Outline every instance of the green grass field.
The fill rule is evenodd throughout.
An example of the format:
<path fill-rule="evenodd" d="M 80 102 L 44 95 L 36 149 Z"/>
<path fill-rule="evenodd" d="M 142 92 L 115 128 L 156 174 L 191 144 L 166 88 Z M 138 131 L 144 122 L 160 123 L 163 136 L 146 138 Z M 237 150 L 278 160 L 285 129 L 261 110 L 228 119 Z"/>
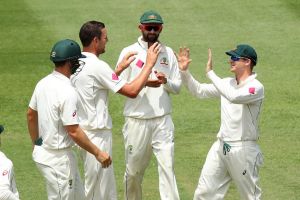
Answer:
<path fill-rule="evenodd" d="M 29 101 L 37 81 L 52 71 L 52 65 L 49 59 L 49 53 L 53 43 L 61 39 L 70 38 L 79 42 L 78 33 L 81 26 L 86 21 L 95 19 L 104 22 L 108 29 L 109 42 L 105 53 L 101 58 L 114 67 L 122 48 L 136 41 L 139 34 L 138 19 L 145 10 L 152 9 L 160 12 L 165 22 L 160 40 L 177 51 L 180 46 L 190 46 L 193 61 L 190 68 L 192 72 L 199 80 L 207 81 L 204 72 L 207 56 L 207 48 L 212 48 L 215 70 L 222 77 L 231 75 L 224 51 L 234 48 L 237 43 L 248 43 L 255 47 L 259 56 L 258 65 L 255 70 L 258 74 L 258 78 L 265 86 L 265 98 L 263 111 L 260 122 L 261 137 L 259 143 L 264 154 L 265 163 L 260 172 L 264 200 L 297 200 L 300 195 L 300 100 L 300 2 L 296 0 L 257 0 L 231 1 L 219 0 L 213 1 L 195 0 L 183 1 L 177 0 L 153 1 L 135 0 L 131 1 L 113 0 L 109 1 L 97 0 L 82 1 L 76 0 L 43 0 L 7 0 L 1 2 L 0 13 L 0 81 L 0 123 L 7 129 L 2 137 L 1 149 L 14 163 L 17 185 L 22 200 L 46 200 L 45 182 L 31 159 L 31 144 L 27 130 L 26 113 Z M 220 122 L 219 100 L 199 100 L 193 97 L 183 88 L 180 95 L 173 96 L 173 117 L 176 129 L 175 138 L 175 171 L 181 199 L 191 200 L 207 153 L 216 136 Z M 110 109 L 114 126 L 113 130 L 114 136 L 113 156 L 119 199 L 123 199 L 124 149 L 121 131 L 123 122 L 122 111 L 124 98 L 117 95 L 110 95 Z M 143 193 L 145 200 L 159 200 L 156 160 L 153 158 L 144 178 Z M 236 200 L 240 197 L 233 183 L 225 199 Z"/>

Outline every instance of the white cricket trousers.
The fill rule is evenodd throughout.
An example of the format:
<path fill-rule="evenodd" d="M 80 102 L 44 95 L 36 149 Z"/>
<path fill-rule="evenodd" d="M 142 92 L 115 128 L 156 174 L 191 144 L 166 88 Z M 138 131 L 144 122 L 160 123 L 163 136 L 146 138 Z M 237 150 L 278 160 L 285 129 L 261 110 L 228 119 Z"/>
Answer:
<path fill-rule="evenodd" d="M 116 185 L 114 172 L 112 163 L 108 168 L 102 168 L 101 164 L 95 157 L 95 156 L 84 150 L 80 149 L 84 165 L 84 170 L 85 180 L 84 184 L 85 188 L 86 200 L 116 200 L 117 198 Z M 112 134 L 110 130 L 106 130 L 88 131 L 84 130 L 89 139 L 102 151 L 107 152 L 112 158 Z"/>
<path fill-rule="evenodd" d="M 0 188 L 0 200 L 19 200 L 19 197 L 9 190 L 1 190 Z"/>
<path fill-rule="evenodd" d="M 138 119 L 126 117 L 123 131 L 125 146 L 126 171 L 124 176 L 125 188 L 125 200 L 142 200 L 142 184 L 144 173 L 151 159 L 152 151 L 156 157 L 158 165 L 159 185 L 160 196 L 161 200 L 178 200 L 179 196 L 174 171 L 174 125 L 170 115 L 165 116 L 152 119 Z"/>
<path fill-rule="evenodd" d="M 258 185 L 259 179 L 259 169 L 263 162 L 262 154 L 258 145 L 255 141 L 250 141 L 224 142 L 218 139 L 212 146 L 208 154 L 204 165 L 201 174 L 194 196 L 194 200 L 222 200 L 224 197 L 230 185 L 231 179 L 235 184 L 240 194 L 241 199 L 248 200 L 259 200 L 261 197 L 261 190 Z"/>
<path fill-rule="evenodd" d="M 74 153 L 71 148 L 69 148 L 62 150 L 51 150 L 35 145 L 32 155 L 37 167 L 46 180 L 48 200 L 81 200 L 85 199 L 83 185 L 81 181 L 78 169 L 76 157 Z"/>

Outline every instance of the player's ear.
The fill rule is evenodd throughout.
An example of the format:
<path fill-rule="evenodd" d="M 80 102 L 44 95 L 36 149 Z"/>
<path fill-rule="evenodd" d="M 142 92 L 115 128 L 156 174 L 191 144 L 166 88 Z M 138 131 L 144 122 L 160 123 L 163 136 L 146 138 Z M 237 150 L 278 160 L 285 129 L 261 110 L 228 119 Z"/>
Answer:
<path fill-rule="evenodd" d="M 163 25 L 162 24 L 159 32 L 160 33 L 161 33 L 163 29 Z"/>
<path fill-rule="evenodd" d="M 142 31 L 143 29 L 143 25 L 141 24 L 137 27 Z"/>
<path fill-rule="evenodd" d="M 250 59 L 246 59 L 245 61 L 248 66 L 250 67 L 252 65 L 252 61 Z"/>

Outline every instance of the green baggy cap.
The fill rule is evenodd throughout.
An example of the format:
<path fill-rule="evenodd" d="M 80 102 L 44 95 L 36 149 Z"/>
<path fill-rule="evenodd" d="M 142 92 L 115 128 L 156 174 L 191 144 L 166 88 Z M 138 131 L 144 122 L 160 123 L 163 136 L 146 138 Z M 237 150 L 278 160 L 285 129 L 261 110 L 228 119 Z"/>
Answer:
<path fill-rule="evenodd" d="M 53 47 L 50 54 L 50 60 L 54 62 L 59 62 L 74 59 L 82 58 L 87 57 L 83 55 L 82 56 L 80 47 L 78 43 L 74 41 L 69 39 L 65 39 L 65 40 L 58 41 Z"/>
<path fill-rule="evenodd" d="M 163 24 L 163 22 L 162 18 L 157 12 L 150 10 L 151 11 L 146 11 L 140 18 L 140 23 L 143 24 L 150 23 L 154 23 Z"/>
<path fill-rule="evenodd" d="M 230 56 L 243 57 L 251 59 L 255 66 L 257 62 L 257 55 L 255 49 L 249 45 L 245 44 L 239 44 L 241 45 L 237 45 L 236 49 L 225 52 L 226 54 Z"/>

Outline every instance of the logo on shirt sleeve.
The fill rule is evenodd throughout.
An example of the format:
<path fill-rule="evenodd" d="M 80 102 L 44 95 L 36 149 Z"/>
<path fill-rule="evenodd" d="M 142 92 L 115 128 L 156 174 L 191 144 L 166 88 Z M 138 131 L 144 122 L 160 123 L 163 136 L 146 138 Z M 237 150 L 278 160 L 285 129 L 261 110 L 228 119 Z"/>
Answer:
<path fill-rule="evenodd" d="M 144 62 L 140 60 L 138 60 L 136 64 L 137 67 L 142 68 L 144 64 Z"/>
<path fill-rule="evenodd" d="M 250 87 L 249 90 L 250 95 L 251 94 L 255 94 L 255 88 L 254 87 Z"/>
<path fill-rule="evenodd" d="M 7 169 L 6 171 L 5 169 L 2 174 L 2 176 L 6 176 L 8 173 Z"/>
<path fill-rule="evenodd" d="M 72 117 L 75 117 L 77 113 L 76 110 L 72 113 Z"/>
<path fill-rule="evenodd" d="M 119 80 L 119 77 L 114 73 L 112 73 L 112 80 Z"/>

